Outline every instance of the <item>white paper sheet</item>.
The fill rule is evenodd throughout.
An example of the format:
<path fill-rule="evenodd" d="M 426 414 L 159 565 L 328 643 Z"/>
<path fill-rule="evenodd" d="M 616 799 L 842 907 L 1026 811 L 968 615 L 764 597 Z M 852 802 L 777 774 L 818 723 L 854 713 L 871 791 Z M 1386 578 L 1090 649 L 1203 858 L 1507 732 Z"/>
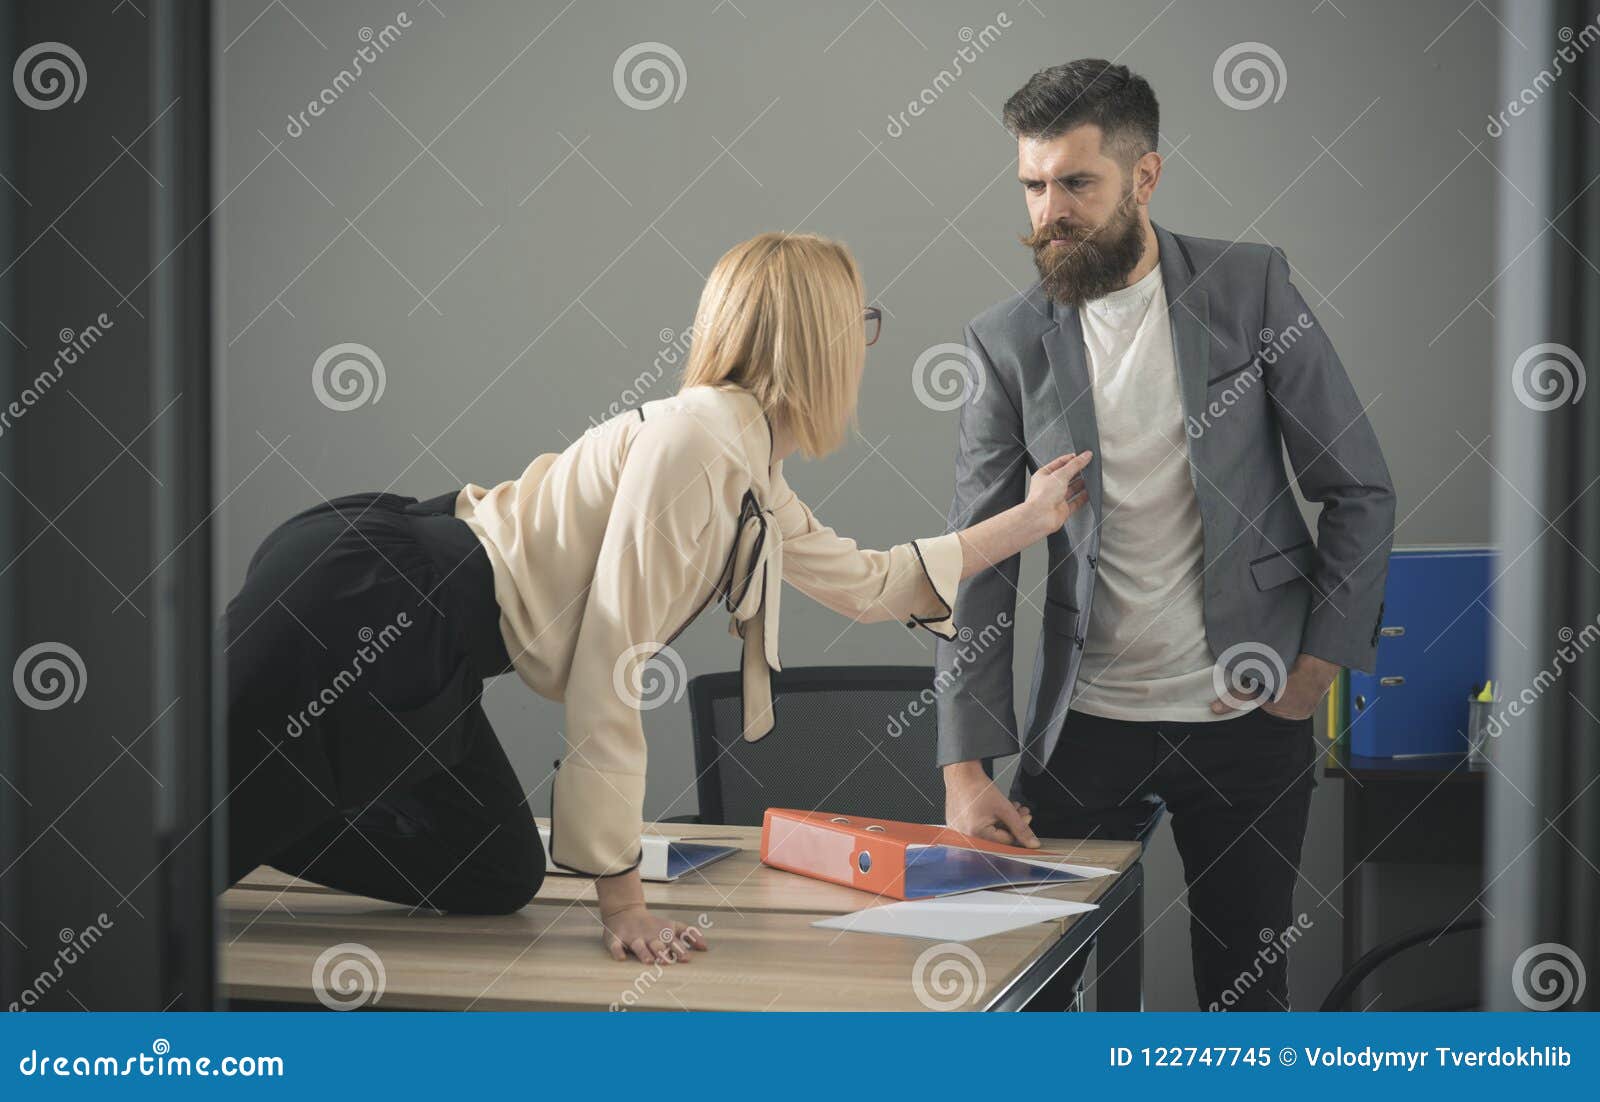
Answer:
<path fill-rule="evenodd" d="M 815 927 L 944 941 L 965 942 L 1096 909 L 1097 904 L 1039 899 L 997 891 L 979 891 L 925 900 L 903 901 L 869 908 L 855 913 L 814 921 Z"/>

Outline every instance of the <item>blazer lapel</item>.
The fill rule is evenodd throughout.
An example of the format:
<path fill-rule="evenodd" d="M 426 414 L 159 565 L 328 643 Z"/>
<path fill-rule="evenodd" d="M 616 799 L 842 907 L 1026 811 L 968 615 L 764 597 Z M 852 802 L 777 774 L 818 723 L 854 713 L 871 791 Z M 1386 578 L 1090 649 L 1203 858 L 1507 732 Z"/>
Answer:
<path fill-rule="evenodd" d="M 1159 259 L 1168 307 L 1171 333 L 1185 415 L 1195 423 L 1203 423 L 1210 364 L 1209 302 L 1207 293 L 1196 285 L 1194 268 L 1187 253 L 1176 236 L 1161 226 L 1153 223 L 1158 241 Z"/>
<path fill-rule="evenodd" d="M 1061 423 L 1065 425 L 1072 451 L 1092 450 L 1096 457 L 1085 473 L 1092 513 L 1097 527 L 1102 514 L 1102 489 L 1099 458 L 1099 441 L 1092 387 L 1088 372 L 1085 349 L 1077 309 L 1051 301 L 1051 311 L 1056 324 L 1043 335 L 1042 340 L 1061 407 Z"/>

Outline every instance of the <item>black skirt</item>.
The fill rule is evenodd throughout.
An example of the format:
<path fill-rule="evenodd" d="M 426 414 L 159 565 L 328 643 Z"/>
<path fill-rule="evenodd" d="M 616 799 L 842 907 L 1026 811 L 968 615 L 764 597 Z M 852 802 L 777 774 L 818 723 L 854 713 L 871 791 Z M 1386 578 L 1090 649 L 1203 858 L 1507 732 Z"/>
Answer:
<path fill-rule="evenodd" d="M 265 862 L 349 891 L 441 905 L 436 897 L 514 900 L 543 876 L 542 852 L 520 786 L 481 708 L 483 681 L 510 670 L 487 552 L 467 525 L 453 516 L 455 491 L 424 501 L 385 492 L 347 495 L 307 510 L 278 525 L 254 552 L 240 593 L 227 605 L 220 630 L 227 674 L 229 883 Z M 454 890 L 441 892 L 435 881 L 459 864 Z M 375 847 L 399 867 L 385 873 Z"/>

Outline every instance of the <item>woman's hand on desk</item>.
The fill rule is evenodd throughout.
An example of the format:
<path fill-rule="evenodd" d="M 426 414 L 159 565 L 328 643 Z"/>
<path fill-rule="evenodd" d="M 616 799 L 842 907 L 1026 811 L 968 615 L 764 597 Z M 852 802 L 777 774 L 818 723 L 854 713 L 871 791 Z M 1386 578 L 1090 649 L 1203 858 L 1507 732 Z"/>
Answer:
<path fill-rule="evenodd" d="M 689 951 L 704 951 L 709 948 L 702 933 L 697 929 L 681 922 L 652 913 L 645 905 L 642 886 L 637 870 L 619 876 L 603 878 L 596 881 L 603 926 L 602 937 L 605 948 L 616 961 L 626 961 L 630 953 L 642 963 L 668 965 L 689 960 Z"/>

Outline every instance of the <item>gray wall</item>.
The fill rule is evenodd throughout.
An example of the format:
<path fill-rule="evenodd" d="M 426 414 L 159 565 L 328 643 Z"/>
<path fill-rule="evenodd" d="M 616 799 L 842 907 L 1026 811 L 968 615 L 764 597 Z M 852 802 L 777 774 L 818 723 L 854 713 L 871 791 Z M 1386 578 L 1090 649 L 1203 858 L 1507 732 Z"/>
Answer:
<path fill-rule="evenodd" d="M 1128 4 L 778 3 L 761 0 L 661 4 L 448 2 L 405 9 L 413 25 L 296 137 L 287 122 L 349 65 L 362 29 L 394 22 L 396 3 L 281 6 L 223 3 L 224 278 L 225 588 L 231 594 L 256 543 L 279 519 L 328 495 L 383 487 L 419 496 L 514 476 L 535 453 L 559 449 L 652 369 L 664 336 L 689 324 L 703 275 L 728 245 L 764 229 L 813 229 L 849 242 L 887 319 L 864 382 L 860 440 L 827 461 L 791 464 L 790 481 L 828 523 L 872 546 L 940 531 L 951 485 L 955 414 L 930 411 L 912 394 L 911 364 L 931 344 L 959 339 L 962 321 L 1031 281 L 1013 144 L 996 122 L 1003 99 L 1035 69 L 1077 56 L 1116 57 L 1150 78 L 1162 103 L 1165 171 L 1151 211 L 1176 231 L 1284 246 L 1302 291 L 1334 338 L 1383 442 L 1401 500 L 1398 543 L 1485 541 L 1485 464 L 1471 449 L 1488 434 L 1489 314 L 1477 297 L 1491 284 L 1493 168 L 1478 146 L 1493 97 L 1499 27 L 1485 8 L 1452 2 Z M 1338 972 L 1339 785 L 1325 781 L 1314 806 L 1298 907 L 1315 926 L 1294 952 L 1296 1004 L 1312 1006 Z M 893 626 L 853 626 L 797 596 L 784 608 L 785 663 L 931 662 L 931 639 Z M 1166 831 L 1150 852 L 1150 1006 L 1192 1008 L 1182 873 Z M 488 690 L 491 715 L 538 808 L 559 745 L 562 710 L 505 677 Z M 694 810 L 687 705 L 651 711 L 649 814 Z M 370 345 L 384 362 L 382 400 L 339 413 L 318 402 L 310 381 L 317 356 L 341 341 Z M 614 63 L 636 42 L 666 42 L 682 57 L 681 97 L 646 111 L 627 106 L 612 86 Z M 1266 42 L 1282 57 L 1277 100 L 1239 111 L 1218 96 L 1212 66 L 1232 45 Z M 722 617 L 708 613 L 677 645 L 692 671 L 731 669 L 737 654 Z M 939 80 L 971 31 L 999 30 L 950 86 Z M 897 127 L 889 121 L 927 90 L 932 104 Z M 1023 619 L 1018 654 L 1031 654 L 1039 625 Z M 1030 554 L 1024 579 L 1038 579 L 1042 558 Z M 641 396 L 671 392 L 671 372 Z"/>

